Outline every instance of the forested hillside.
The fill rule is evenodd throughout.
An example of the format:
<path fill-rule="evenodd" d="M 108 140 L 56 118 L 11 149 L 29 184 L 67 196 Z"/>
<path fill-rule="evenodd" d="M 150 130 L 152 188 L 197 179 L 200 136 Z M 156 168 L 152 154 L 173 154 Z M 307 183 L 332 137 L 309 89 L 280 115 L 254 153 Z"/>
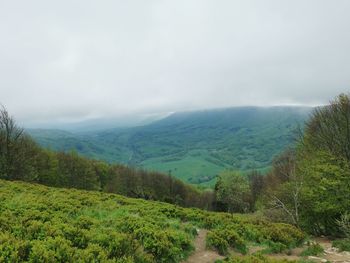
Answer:
<path fill-rule="evenodd" d="M 73 149 L 86 156 L 113 162 L 119 162 L 171 174 L 193 184 L 213 182 L 216 175 L 223 170 L 228 168 L 246 171 L 253 169 L 263 170 L 269 167 L 273 158 L 295 139 L 298 129 L 302 127 L 312 108 L 298 107 L 239 107 L 233 108 L 193 112 L 176 113 L 166 118 L 148 125 L 134 128 L 110 130 L 82 135 L 48 130 L 29 130 L 30 134 L 43 146 L 58 150 L 69 151 Z"/>
<path fill-rule="evenodd" d="M 319 107 L 314 110 L 307 121 L 301 138 L 293 145 L 285 150 L 273 160 L 272 167 L 265 176 L 255 171 L 247 175 L 234 171 L 227 171 L 220 174 L 215 189 L 216 200 L 220 205 L 222 210 L 232 212 L 245 212 L 258 210 L 264 213 L 270 220 L 288 222 L 297 226 L 315 235 L 346 237 L 343 247 L 350 251 L 350 131 L 350 95 L 341 94 L 325 106 Z"/>
<path fill-rule="evenodd" d="M 213 193 L 210 191 L 200 191 L 192 186 L 184 183 L 180 180 L 163 173 L 152 171 L 146 171 L 118 164 L 112 164 L 87 158 L 79 155 L 75 152 L 55 152 L 41 147 L 17 125 L 13 117 L 10 116 L 6 109 L 2 108 L 0 111 L 0 178 L 10 180 L 20 180 L 30 182 L 38 183 L 50 186 L 102 191 L 116 193 L 128 196 L 177 204 L 182 206 L 199 207 L 207 209 L 211 209 L 213 201 Z M 65 133 L 57 133 L 61 135 Z"/>

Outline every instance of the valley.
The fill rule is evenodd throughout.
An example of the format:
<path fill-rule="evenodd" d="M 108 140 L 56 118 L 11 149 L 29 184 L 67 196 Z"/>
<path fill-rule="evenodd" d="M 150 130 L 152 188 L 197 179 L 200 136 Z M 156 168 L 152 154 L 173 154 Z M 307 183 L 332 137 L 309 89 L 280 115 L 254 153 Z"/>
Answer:
<path fill-rule="evenodd" d="M 143 126 L 128 128 L 121 128 L 90 132 L 86 130 L 74 133 L 58 130 L 33 129 L 28 131 L 33 138 L 41 145 L 59 151 L 69 151 L 73 150 L 87 157 L 106 161 L 110 163 L 123 163 L 129 165 L 170 174 L 189 183 L 207 186 L 213 186 L 219 173 L 227 169 L 233 169 L 245 172 L 255 169 L 264 172 L 270 167 L 272 159 L 295 140 L 299 131 L 313 108 L 303 107 L 284 107 L 242 107 L 190 112 L 175 113 L 165 118 L 150 124 Z"/>

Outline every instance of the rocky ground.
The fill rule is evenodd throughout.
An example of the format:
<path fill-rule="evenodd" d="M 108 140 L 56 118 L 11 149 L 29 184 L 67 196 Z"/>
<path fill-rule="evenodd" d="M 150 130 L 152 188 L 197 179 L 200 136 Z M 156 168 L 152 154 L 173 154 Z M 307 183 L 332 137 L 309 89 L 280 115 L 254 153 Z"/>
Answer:
<path fill-rule="evenodd" d="M 333 247 L 331 241 L 326 238 L 318 238 L 314 240 L 314 241 L 320 244 L 324 249 L 324 253 L 316 257 L 316 256 L 301 257 L 300 254 L 306 247 L 297 248 L 293 249 L 290 253 L 286 254 L 276 254 L 266 255 L 269 257 L 281 259 L 295 260 L 306 259 L 317 263 L 321 262 L 344 263 L 350 263 L 350 252 L 341 252 L 337 249 Z M 195 241 L 195 252 L 183 263 L 211 263 L 223 258 L 225 258 L 217 253 L 217 252 L 207 249 L 205 243 L 207 232 L 207 230 L 202 229 L 198 231 L 198 235 Z M 262 247 L 252 246 L 250 249 L 250 253 L 253 253 L 263 249 Z"/>

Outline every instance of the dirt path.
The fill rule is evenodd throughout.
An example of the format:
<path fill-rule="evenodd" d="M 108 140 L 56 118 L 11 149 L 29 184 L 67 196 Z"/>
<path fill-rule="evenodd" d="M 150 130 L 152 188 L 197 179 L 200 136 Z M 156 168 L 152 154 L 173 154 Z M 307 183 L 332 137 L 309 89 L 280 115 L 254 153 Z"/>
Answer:
<path fill-rule="evenodd" d="M 318 238 L 314 240 L 323 247 L 324 251 L 325 252 L 321 255 L 317 256 L 311 256 L 307 257 L 307 259 L 313 261 L 311 262 L 323 263 L 321 262 L 343 263 L 350 263 L 350 252 L 339 252 L 336 248 L 332 247 L 332 245 L 331 241 L 326 238 Z M 294 260 L 301 259 L 300 254 L 306 247 L 302 247 L 304 248 L 298 248 L 294 249 L 291 251 L 291 255 L 285 255 L 281 254 L 269 255 L 269 257 L 277 258 L 282 259 Z"/>
<path fill-rule="evenodd" d="M 328 260 L 329 262 L 336 263 L 350 263 L 350 252 L 339 252 L 336 248 L 332 247 L 332 245 L 331 241 L 325 238 L 319 238 L 315 240 L 324 248 L 324 253 L 320 258 Z"/>
<path fill-rule="evenodd" d="M 224 257 L 219 255 L 217 252 L 209 250 L 206 249 L 206 240 L 207 230 L 202 229 L 198 231 L 198 235 L 194 243 L 195 249 L 194 253 L 183 263 L 212 263 L 219 259 L 223 259 Z"/>
<path fill-rule="evenodd" d="M 337 248 L 332 247 L 332 243 L 329 239 L 325 238 L 316 238 L 314 241 L 321 245 L 325 252 L 318 256 L 309 256 L 305 258 L 312 262 L 319 263 L 327 262 L 338 263 L 350 263 L 350 252 L 339 252 Z M 307 248 L 307 245 L 302 247 L 296 248 L 290 251 L 291 252 L 287 255 L 283 253 L 277 254 L 270 254 L 266 255 L 270 258 L 279 259 L 295 260 L 299 260 L 303 258 L 300 255 L 303 250 Z M 249 248 L 250 250 L 250 255 L 263 249 L 262 247 L 258 246 L 253 246 Z"/>
<path fill-rule="evenodd" d="M 182 263 L 212 263 L 219 259 L 223 259 L 225 258 L 217 253 L 217 252 L 206 249 L 206 240 L 207 230 L 201 229 L 198 234 L 194 243 L 195 249 L 194 253 L 185 261 Z M 314 262 L 320 263 L 324 262 L 341 263 L 350 263 L 350 252 L 340 252 L 336 249 L 332 247 L 331 241 L 325 238 L 317 238 L 315 241 L 319 243 L 324 249 L 324 253 L 320 256 L 316 257 L 311 256 L 306 258 Z M 305 247 L 297 248 L 292 250 L 290 255 L 280 254 L 275 254 L 267 255 L 268 257 L 278 259 L 297 260 L 301 259 L 300 254 Z M 261 247 L 250 247 L 250 254 L 258 251 L 262 249 Z"/>

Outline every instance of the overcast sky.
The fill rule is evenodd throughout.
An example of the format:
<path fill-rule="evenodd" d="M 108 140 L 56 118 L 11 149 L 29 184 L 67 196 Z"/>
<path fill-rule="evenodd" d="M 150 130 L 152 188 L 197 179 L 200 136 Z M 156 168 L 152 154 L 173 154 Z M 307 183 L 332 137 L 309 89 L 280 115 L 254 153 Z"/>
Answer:
<path fill-rule="evenodd" d="M 94 1 L 84 0 L 36 1 L 0 0 L 0 100 L 20 121 L 73 120 L 117 116 L 128 114 L 169 112 L 183 110 L 245 105 L 264 105 L 297 104 L 315 105 L 325 103 L 338 94 L 350 90 L 350 0 L 242 0 L 238 1 L 230 0 L 171 0 L 127 0 Z"/>

